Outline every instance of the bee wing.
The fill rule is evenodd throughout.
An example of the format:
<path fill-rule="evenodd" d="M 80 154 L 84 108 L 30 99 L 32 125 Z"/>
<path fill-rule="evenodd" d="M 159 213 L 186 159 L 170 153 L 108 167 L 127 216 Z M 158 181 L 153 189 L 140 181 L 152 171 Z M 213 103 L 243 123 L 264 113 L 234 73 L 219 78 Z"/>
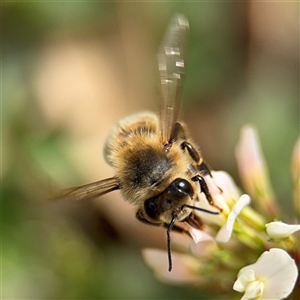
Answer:
<path fill-rule="evenodd" d="M 117 177 L 112 177 L 110 178 L 109 178 L 92 183 L 81 186 L 68 189 L 62 192 L 56 199 L 79 200 L 85 200 L 94 199 L 115 190 L 117 190 L 121 188 L 119 180 Z"/>
<path fill-rule="evenodd" d="M 172 136 L 178 115 L 181 91 L 184 79 L 184 49 L 185 51 L 187 33 L 189 28 L 189 23 L 185 16 L 179 14 L 174 16 L 171 20 L 158 53 L 158 65 L 160 74 L 161 88 L 161 104 L 160 113 L 161 139 L 163 144 L 167 144 L 171 143 Z"/>

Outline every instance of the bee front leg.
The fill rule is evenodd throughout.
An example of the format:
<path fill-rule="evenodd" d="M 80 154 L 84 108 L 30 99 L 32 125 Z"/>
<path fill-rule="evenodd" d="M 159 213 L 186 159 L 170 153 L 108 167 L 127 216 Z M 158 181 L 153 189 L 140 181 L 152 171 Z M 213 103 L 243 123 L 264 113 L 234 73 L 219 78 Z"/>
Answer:
<path fill-rule="evenodd" d="M 207 200 L 210 204 L 214 206 L 213 200 L 208 188 L 208 187 L 204 178 L 200 175 L 197 175 L 191 178 L 194 181 L 198 181 L 200 185 L 201 191 L 202 192 L 205 194 Z"/>
<path fill-rule="evenodd" d="M 181 143 L 181 146 L 180 146 L 182 150 L 188 149 L 187 150 L 192 159 L 197 163 L 198 163 L 200 159 L 199 155 L 194 147 L 189 143 L 185 141 Z"/>
<path fill-rule="evenodd" d="M 199 165 L 198 164 L 199 172 L 200 170 L 202 175 L 203 173 L 204 177 L 206 175 L 210 175 L 208 176 L 212 177 L 212 175 L 208 166 L 203 162 Z"/>
<path fill-rule="evenodd" d="M 174 131 L 172 136 L 171 141 L 174 142 L 180 139 L 183 140 L 184 140 L 181 144 L 180 146 L 183 151 L 186 149 L 191 158 L 197 163 L 199 163 L 200 159 L 200 157 L 197 151 L 194 147 L 193 145 L 186 141 L 185 142 L 186 138 L 184 130 L 182 126 L 178 121 L 175 125 Z"/>

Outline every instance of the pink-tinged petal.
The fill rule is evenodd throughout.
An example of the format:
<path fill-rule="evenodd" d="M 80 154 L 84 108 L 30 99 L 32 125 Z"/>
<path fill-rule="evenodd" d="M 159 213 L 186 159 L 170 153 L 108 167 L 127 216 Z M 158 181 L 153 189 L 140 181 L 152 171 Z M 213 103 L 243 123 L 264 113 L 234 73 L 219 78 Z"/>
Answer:
<path fill-rule="evenodd" d="M 194 210 L 194 214 L 198 216 L 205 225 L 215 224 L 219 226 L 221 226 L 226 222 L 226 218 L 224 214 L 220 213 L 216 215 L 205 212 Z M 207 200 L 203 192 L 198 194 L 198 200 L 200 201 L 195 201 L 194 204 L 195 206 L 200 208 L 203 209 L 214 212 L 219 212 L 218 208 L 215 207 L 210 204 Z M 226 204 L 221 195 L 216 196 L 221 198 L 220 201 L 224 202 L 225 206 Z M 216 203 L 215 200 L 217 198 L 214 198 L 214 203 Z"/>
<path fill-rule="evenodd" d="M 281 239 L 286 238 L 295 232 L 299 230 L 300 230 L 300 225 L 298 224 L 294 224 L 290 225 L 279 221 L 273 221 L 275 222 L 271 222 L 265 225 L 266 226 L 266 230 L 269 237 L 275 239 Z"/>
<path fill-rule="evenodd" d="M 163 250 L 158 249 L 146 248 L 142 252 L 144 258 L 147 264 L 154 270 L 157 277 L 161 280 L 169 283 L 178 284 L 199 284 L 203 281 L 197 272 L 201 266 L 201 262 L 195 258 L 189 255 L 176 252 L 172 251 L 172 256 L 173 268 L 171 272 L 168 271 L 168 261 L 167 252 Z"/>
<path fill-rule="evenodd" d="M 293 150 L 292 159 L 292 175 L 295 180 L 299 180 L 300 172 L 300 138 L 299 138 L 296 143 Z"/>
<path fill-rule="evenodd" d="M 209 241 L 209 240 L 213 240 L 213 237 L 206 233 L 202 230 L 196 229 L 190 226 L 189 233 L 193 239 L 196 244 L 200 242 Z"/>
<path fill-rule="evenodd" d="M 232 206 L 232 203 L 238 200 L 241 194 L 241 193 L 239 189 L 232 178 L 227 172 L 223 171 L 212 171 L 213 182 L 222 190 L 221 194 L 225 201 L 228 205 Z"/>
<path fill-rule="evenodd" d="M 234 224 L 237 217 L 245 206 L 250 204 L 250 197 L 245 194 L 244 193 L 236 203 L 232 210 L 229 214 L 227 220 L 227 221 L 221 228 L 218 232 L 217 236 L 216 237 L 216 241 L 225 243 L 228 242 L 231 236 L 233 229 Z"/>
<path fill-rule="evenodd" d="M 293 188 L 293 192 L 294 206 L 296 210 L 298 217 L 300 217 L 300 138 L 299 138 L 294 148 L 292 156 L 292 172 Z"/>
<path fill-rule="evenodd" d="M 204 178 L 211 194 L 213 201 L 213 206 L 208 202 L 206 197 L 204 193 L 200 192 L 200 188 L 199 186 L 198 200 L 200 201 L 195 201 L 194 205 L 200 208 L 214 212 L 220 212 L 220 215 L 214 215 L 199 211 L 193 212 L 200 217 L 204 224 L 216 224 L 219 226 L 223 226 L 231 209 L 239 198 L 240 196 L 240 192 L 229 174 L 223 171 L 212 171 L 212 177 L 207 175 Z"/>
<path fill-rule="evenodd" d="M 224 198 L 223 197 L 222 192 L 220 187 L 216 185 L 214 179 L 208 175 L 204 176 L 204 178 L 206 183 L 215 206 L 216 206 L 223 210 L 228 211 L 228 206 L 226 203 Z M 199 193 L 199 199 L 201 202 L 202 200 L 208 204 L 208 202 L 204 194 L 204 193 Z M 200 192 L 200 185 L 199 187 L 199 192 Z M 211 205 L 209 206 L 212 208 L 213 208 Z"/>
<path fill-rule="evenodd" d="M 219 251 L 219 247 L 214 239 L 205 241 L 202 242 L 197 244 L 191 241 L 190 245 L 189 250 L 192 254 L 201 260 L 204 259 L 211 259 L 212 256 Z"/>
<path fill-rule="evenodd" d="M 256 202 L 256 206 L 260 206 L 261 211 L 266 215 L 276 216 L 278 212 L 278 208 L 276 206 L 274 193 L 271 187 L 267 166 L 261 150 L 260 144 L 256 130 L 250 126 L 244 126 L 241 131 L 240 139 L 236 147 L 236 157 L 241 180 L 246 191 Z"/>
<path fill-rule="evenodd" d="M 263 283 L 264 287 L 263 292 L 259 299 L 282 299 L 288 296 L 292 292 L 298 277 L 298 271 L 295 262 L 289 255 L 286 251 L 278 248 L 274 248 L 264 252 L 259 258 L 256 263 L 245 267 L 241 269 L 238 275 L 239 279 L 245 272 L 249 272 L 249 270 L 253 270 L 255 277 L 255 281 L 259 281 Z"/>
<path fill-rule="evenodd" d="M 198 193 L 198 201 L 195 202 L 195 206 L 204 209 L 211 211 L 217 211 L 217 208 L 221 209 L 221 213 L 218 215 L 212 215 L 205 212 L 197 211 L 195 209 L 195 214 L 197 214 L 205 224 L 218 224 L 221 228 L 227 221 L 228 217 L 232 219 L 236 214 L 238 206 L 236 207 L 237 202 L 240 197 L 240 192 L 232 179 L 230 175 L 225 172 L 221 171 L 212 171 L 212 177 L 206 175 L 204 178 L 210 191 L 210 192 L 213 199 L 214 205 L 213 207 L 207 200 L 204 193 Z M 235 206 L 235 211 L 229 217 L 228 215 L 233 208 Z M 231 234 L 230 231 L 229 238 Z"/>

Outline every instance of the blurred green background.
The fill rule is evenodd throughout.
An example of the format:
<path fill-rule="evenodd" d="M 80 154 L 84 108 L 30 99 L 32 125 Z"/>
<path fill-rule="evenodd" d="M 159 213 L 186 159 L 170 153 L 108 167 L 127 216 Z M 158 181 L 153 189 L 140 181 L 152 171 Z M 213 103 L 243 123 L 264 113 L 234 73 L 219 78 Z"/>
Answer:
<path fill-rule="evenodd" d="M 250 123 L 257 127 L 275 191 L 279 200 L 290 214 L 292 210 L 290 170 L 291 153 L 299 133 L 299 3 L 219 2 L 25 2 L 2 2 L 2 250 L 2 299 L 11 299 L 208 299 L 217 297 L 206 291 L 195 288 L 165 285 L 157 281 L 142 259 L 140 252 L 142 247 L 165 247 L 165 230 L 148 227 L 135 221 L 133 208 L 121 199 L 118 192 L 90 203 L 72 203 L 52 202 L 48 199 L 61 187 L 75 186 L 111 176 L 113 172 L 104 162 L 102 148 L 110 128 L 120 117 L 142 110 L 156 110 L 158 100 L 157 85 L 156 55 L 163 33 L 172 14 L 178 12 L 185 14 L 190 23 L 189 47 L 187 53 L 187 70 L 182 105 L 182 116 L 188 125 L 206 160 L 214 170 L 227 170 L 239 184 L 235 161 L 234 149 L 242 126 Z M 217 298 L 231 299 L 229 295 L 223 294 Z"/>

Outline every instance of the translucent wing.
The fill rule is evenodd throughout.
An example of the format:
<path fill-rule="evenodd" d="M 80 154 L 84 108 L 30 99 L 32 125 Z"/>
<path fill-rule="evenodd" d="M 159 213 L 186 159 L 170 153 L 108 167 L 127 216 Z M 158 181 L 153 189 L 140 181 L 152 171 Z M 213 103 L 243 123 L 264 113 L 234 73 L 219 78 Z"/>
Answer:
<path fill-rule="evenodd" d="M 121 188 L 120 185 L 119 179 L 116 177 L 112 177 L 110 178 L 109 178 L 92 183 L 77 187 L 68 189 L 64 191 L 57 197 L 56 198 L 58 199 L 75 200 L 84 200 L 93 199 L 99 197 L 112 191 L 117 190 Z"/>
<path fill-rule="evenodd" d="M 178 114 L 180 100 L 180 96 L 184 77 L 184 49 L 185 51 L 187 33 L 189 28 L 189 23 L 185 16 L 181 15 L 175 15 L 171 20 L 158 53 L 158 65 L 160 74 L 161 86 L 161 104 L 160 113 L 161 135 L 162 144 L 170 144 Z"/>

